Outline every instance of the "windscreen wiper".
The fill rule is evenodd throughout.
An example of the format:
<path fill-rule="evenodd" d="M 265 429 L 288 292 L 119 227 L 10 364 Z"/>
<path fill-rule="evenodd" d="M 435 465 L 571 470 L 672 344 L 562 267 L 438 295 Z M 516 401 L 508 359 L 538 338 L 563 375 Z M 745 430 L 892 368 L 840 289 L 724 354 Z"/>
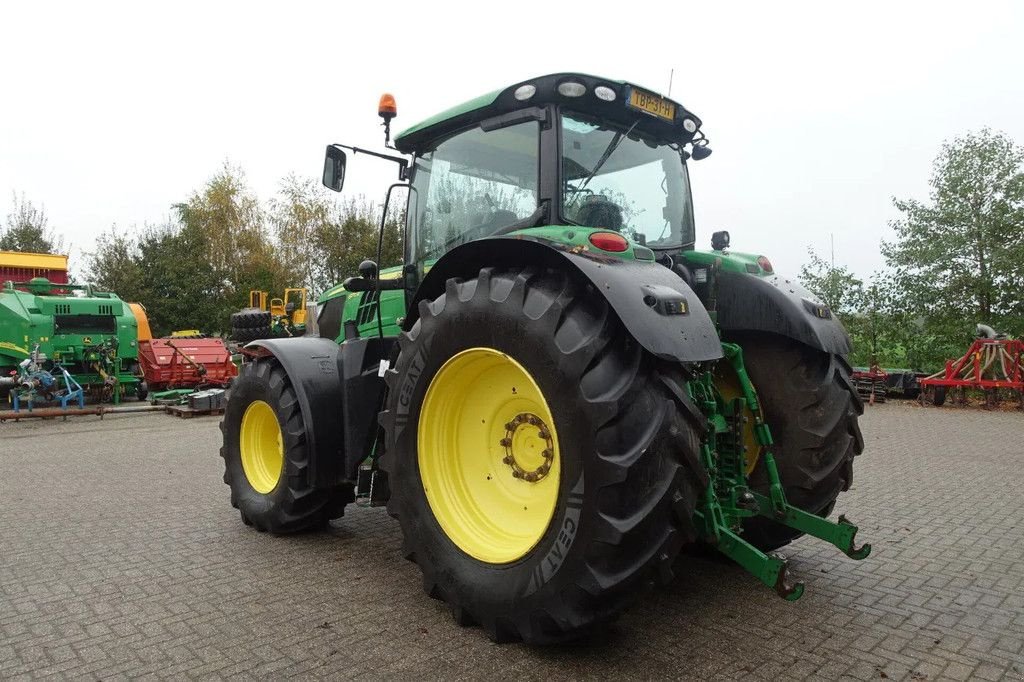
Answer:
<path fill-rule="evenodd" d="M 629 135 L 635 127 L 639 121 L 637 119 L 625 133 L 620 132 L 616 132 L 613 138 L 593 169 L 590 174 L 578 188 L 576 192 L 581 192 L 597 174 L 604 164 L 620 144 L 623 138 Z"/>

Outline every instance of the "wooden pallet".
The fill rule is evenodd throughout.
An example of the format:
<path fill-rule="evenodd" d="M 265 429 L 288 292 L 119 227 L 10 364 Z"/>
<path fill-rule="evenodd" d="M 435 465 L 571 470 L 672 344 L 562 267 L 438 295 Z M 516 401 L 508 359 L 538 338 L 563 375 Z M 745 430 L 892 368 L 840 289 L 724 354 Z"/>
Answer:
<path fill-rule="evenodd" d="M 872 398 L 872 394 L 874 394 L 874 403 L 882 403 L 886 402 L 886 390 L 884 384 L 878 381 L 855 380 L 855 386 L 859 395 L 863 402 L 868 403 Z"/>
<path fill-rule="evenodd" d="M 224 411 L 224 407 L 205 410 L 194 409 L 184 405 L 171 405 L 165 407 L 166 413 L 174 415 L 180 418 L 190 418 L 198 416 L 212 416 L 223 415 Z"/>

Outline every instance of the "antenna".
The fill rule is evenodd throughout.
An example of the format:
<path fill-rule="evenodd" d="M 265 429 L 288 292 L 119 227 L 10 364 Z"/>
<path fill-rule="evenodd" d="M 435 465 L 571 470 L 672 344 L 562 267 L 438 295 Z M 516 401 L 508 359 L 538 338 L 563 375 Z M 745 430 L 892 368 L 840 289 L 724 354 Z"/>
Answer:
<path fill-rule="evenodd" d="M 669 81 L 668 90 L 666 97 L 670 97 L 671 95 L 673 80 L 674 72 L 674 68 L 673 68 L 671 69 L 670 70 L 670 77 Z"/>

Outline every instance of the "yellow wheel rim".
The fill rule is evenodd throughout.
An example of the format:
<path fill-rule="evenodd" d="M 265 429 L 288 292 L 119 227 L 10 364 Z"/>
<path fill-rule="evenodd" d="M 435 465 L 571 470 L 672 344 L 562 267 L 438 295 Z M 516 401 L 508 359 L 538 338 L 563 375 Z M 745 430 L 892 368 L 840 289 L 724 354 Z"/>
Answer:
<path fill-rule="evenodd" d="M 716 388 L 723 399 L 728 402 L 738 398 L 743 398 L 738 377 L 732 367 L 722 360 L 718 365 L 715 371 L 714 382 Z M 745 470 L 748 475 L 753 471 L 761 454 L 762 448 L 756 437 L 753 413 L 744 405 L 743 414 L 747 419 L 742 428 L 743 443 L 746 447 L 745 456 Z"/>
<path fill-rule="evenodd" d="M 270 493 L 277 485 L 281 477 L 284 462 L 283 445 L 283 438 L 277 417 L 270 405 L 264 401 L 258 399 L 248 406 L 242 418 L 240 433 L 240 448 L 242 468 L 249 483 L 253 489 L 262 494 Z"/>
<path fill-rule="evenodd" d="M 529 372 L 508 355 L 489 348 L 472 348 L 456 354 L 441 367 L 428 387 L 418 421 L 418 463 L 421 481 L 432 513 L 450 540 L 467 554 L 485 563 L 502 564 L 520 559 L 534 548 L 549 527 L 558 499 L 561 464 L 554 421 L 543 394 Z"/>

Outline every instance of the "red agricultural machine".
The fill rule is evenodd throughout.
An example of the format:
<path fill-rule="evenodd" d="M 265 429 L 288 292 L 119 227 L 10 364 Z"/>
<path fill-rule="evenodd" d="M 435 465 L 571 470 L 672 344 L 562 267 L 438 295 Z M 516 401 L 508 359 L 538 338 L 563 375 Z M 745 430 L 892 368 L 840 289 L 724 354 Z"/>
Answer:
<path fill-rule="evenodd" d="M 1021 408 L 1024 409 L 1024 341 L 1009 338 L 1004 334 L 998 334 L 988 325 L 978 324 L 977 337 L 967 352 L 959 359 L 947 360 L 945 369 L 918 381 L 922 391 L 920 395 L 922 402 L 927 400 L 938 407 L 945 403 L 948 394 L 955 392 L 956 401 L 964 405 L 967 401 L 967 390 L 972 389 L 984 391 L 986 408 L 993 407 L 1000 402 L 1001 393 L 1011 393 L 1015 395 Z"/>
<path fill-rule="evenodd" d="M 139 313 L 144 311 L 139 303 L 131 303 L 131 307 L 138 321 L 138 362 L 144 381 L 138 392 L 140 399 L 144 399 L 148 393 L 181 388 L 226 387 L 239 372 L 223 339 L 200 337 L 198 333 L 160 338 L 153 338 L 147 321 Z"/>
<path fill-rule="evenodd" d="M 873 362 L 869 368 L 854 368 L 852 375 L 853 382 L 862 401 L 866 404 L 885 403 L 887 394 L 886 390 L 889 374 L 879 366 L 877 362 Z"/>

